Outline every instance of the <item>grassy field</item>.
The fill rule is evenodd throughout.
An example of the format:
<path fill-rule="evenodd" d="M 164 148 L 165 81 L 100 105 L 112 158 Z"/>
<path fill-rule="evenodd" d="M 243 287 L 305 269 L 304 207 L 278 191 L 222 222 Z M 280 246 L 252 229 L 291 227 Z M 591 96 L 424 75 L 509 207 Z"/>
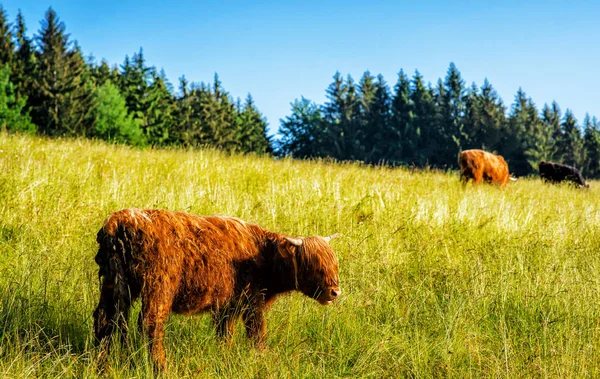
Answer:
<path fill-rule="evenodd" d="M 98 298 L 95 233 L 109 212 L 129 207 L 183 210 L 198 214 L 224 214 L 238 217 L 276 231 L 297 235 L 342 233 L 332 244 L 339 257 L 342 299 L 328 308 L 297 293 L 279 299 L 268 314 L 268 350 L 263 354 L 252 349 L 240 324 L 232 347 L 217 341 L 208 315 L 171 317 L 167 328 L 166 345 L 170 377 L 376 377 L 447 377 L 600 376 L 600 184 L 592 181 L 590 191 L 544 185 L 535 179 L 523 179 L 503 190 L 490 186 L 461 188 L 457 173 L 411 172 L 407 170 L 226 155 L 213 151 L 144 151 L 87 141 L 49 140 L 0 134 L 0 377 L 97 377 L 98 352 L 93 343 L 91 315 Z M 139 336 L 134 331 L 131 346 L 113 351 L 108 377 L 151 377 L 152 364 Z M 135 329 L 135 311 L 130 324 Z"/>

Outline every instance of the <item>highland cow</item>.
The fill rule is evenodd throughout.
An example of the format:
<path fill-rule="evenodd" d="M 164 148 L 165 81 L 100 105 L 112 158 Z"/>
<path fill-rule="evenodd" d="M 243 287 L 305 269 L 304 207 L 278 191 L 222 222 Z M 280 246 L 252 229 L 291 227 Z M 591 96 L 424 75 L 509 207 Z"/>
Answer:
<path fill-rule="evenodd" d="M 125 209 L 114 213 L 107 218 L 96 236 L 99 247 L 95 260 L 99 266 L 101 285 L 100 301 L 94 313 L 94 331 L 97 339 L 109 348 L 112 333 L 118 328 L 125 342 L 130 306 L 140 296 L 142 307 L 138 321 L 141 332 L 149 337 L 151 354 L 158 368 L 163 369 L 166 362 L 163 346 L 164 326 L 170 313 L 189 314 L 208 312 L 212 314 L 218 335 L 227 340 L 231 338 L 236 320 L 241 316 L 248 336 L 258 348 L 264 347 L 266 336 L 265 311 L 278 295 L 296 290 L 326 305 L 339 297 L 338 262 L 329 244 L 332 237 L 287 237 L 235 218 L 213 216 L 203 217 L 181 212 L 154 210 Z"/>
<path fill-rule="evenodd" d="M 589 185 L 585 183 L 585 181 L 580 171 L 576 168 L 563 164 L 541 161 L 539 164 L 539 170 L 542 181 L 556 184 L 565 181 L 575 185 L 579 188 L 589 188 Z"/>
<path fill-rule="evenodd" d="M 493 184 L 497 184 L 501 187 L 505 186 L 509 180 L 515 181 L 516 179 L 510 176 L 507 163 L 502 156 L 493 154 L 482 150 L 474 149 L 462 151 L 459 155 L 458 159 L 461 175 L 461 180 L 465 185 L 471 178 L 475 184 L 479 184 L 482 180 Z"/>

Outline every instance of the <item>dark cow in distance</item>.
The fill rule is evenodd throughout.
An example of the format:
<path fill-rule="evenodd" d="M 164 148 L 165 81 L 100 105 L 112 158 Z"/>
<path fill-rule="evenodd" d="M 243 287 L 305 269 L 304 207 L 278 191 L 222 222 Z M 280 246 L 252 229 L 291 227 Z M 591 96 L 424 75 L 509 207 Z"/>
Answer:
<path fill-rule="evenodd" d="M 140 296 L 142 304 L 139 325 L 140 331 L 149 337 L 151 354 L 158 369 L 163 369 L 166 363 L 163 341 L 165 323 L 170 313 L 189 314 L 212 312 L 218 335 L 228 341 L 232 337 L 236 319 L 242 317 L 248 336 L 258 348 L 264 347 L 266 336 L 265 311 L 278 295 L 297 290 L 325 305 L 333 302 L 340 294 L 337 259 L 329 243 L 332 237 L 287 237 L 235 218 L 213 216 L 203 217 L 181 212 L 158 210 L 126 209 L 110 214 L 97 234 L 99 249 L 95 259 L 99 267 L 99 276 L 102 280 L 99 304 L 93 314 L 95 335 L 107 351 L 110 345 L 111 336 L 116 329 L 120 330 L 122 342 L 126 342 L 127 321 L 131 305 Z"/>
<path fill-rule="evenodd" d="M 472 178 L 474 184 L 478 184 L 484 181 L 498 185 L 503 188 L 510 180 L 518 180 L 510 176 L 507 163 L 502 156 L 487 152 L 483 150 L 475 149 L 461 151 L 458 157 L 458 161 L 460 168 L 461 181 L 465 184 Z"/>
<path fill-rule="evenodd" d="M 552 183 L 569 182 L 574 184 L 580 188 L 589 188 L 589 185 L 585 183 L 585 181 L 580 171 L 574 167 L 558 163 L 541 161 L 539 164 L 539 168 L 540 176 L 543 181 L 551 182 Z"/>

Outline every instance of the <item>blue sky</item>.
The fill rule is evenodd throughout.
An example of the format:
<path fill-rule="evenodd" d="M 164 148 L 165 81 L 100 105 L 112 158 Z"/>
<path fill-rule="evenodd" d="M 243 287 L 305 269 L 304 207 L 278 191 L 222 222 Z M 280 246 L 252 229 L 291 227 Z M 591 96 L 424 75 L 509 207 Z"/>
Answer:
<path fill-rule="evenodd" d="M 20 7 L 25 17 L 29 34 L 37 32 L 46 9 L 51 5 L 66 25 L 68 34 L 79 42 L 84 52 L 120 65 L 126 55 L 131 55 L 142 47 L 148 63 L 164 70 L 175 87 L 180 76 L 185 75 L 189 81 L 211 81 L 216 71 L 231 96 L 244 98 L 250 92 L 262 113 L 267 117 L 272 134 L 279 128 L 279 120 L 290 113 L 290 102 L 303 96 L 322 104 L 325 100 L 325 91 L 336 71 L 352 75 L 356 81 L 367 69 L 374 75 L 382 73 L 392 87 L 401 68 L 411 76 L 417 68 L 428 82 L 445 76 L 450 61 L 454 61 L 469 86 L 474 81 L 480 86 L 487 77 L 504 101 L 510 105 L 518 88 L 522 87 L 539 108 L 555 99 L 564 111 L 569 107 L 581 123 L 586 112 L 600 117 L 600 1 L 419 1 L 257 1 L 96 1 L 57 0 L 50 3 L 37 0 L 9 0 L 2 3 L 12 21 Z"/>

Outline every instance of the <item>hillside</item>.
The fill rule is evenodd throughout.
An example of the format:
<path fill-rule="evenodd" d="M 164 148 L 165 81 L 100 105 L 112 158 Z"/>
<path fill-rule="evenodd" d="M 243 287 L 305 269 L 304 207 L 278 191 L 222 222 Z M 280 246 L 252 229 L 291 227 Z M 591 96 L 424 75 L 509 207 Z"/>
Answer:
<path fill-rule="evenodd" d="M 171 377 L 263 377 L 536 376 L 598 376 L 600 372 L 600 191 L 596 181 L 587 192 L 563 186 L 548 186 L 535 179 L 522 179 L 503 190 L 490 186 L 461 188 L 457 173 L 422 172 L 315 161 L 276 160 L 264 157 L 229 155 L 215 151 L 141 150 L 84 140 L 54 140 L 0 134 L 0 375 L 4 377 L 95 377 L 98 352 L 93 347 L 91 316 L 98 299 L 95 234 L 108 213 L 123 208 L 164 208 L 200 214 L 227 214 L 291 235 L 342 234 L 331 243 L 339 257 L 342 299 L 328 308 L 297 293 L 279 299 L 268 314 L 268 351 L 262 355 L 251 348 L 240 324 L 232 347 L 222 345 L 216 339 L 209 316 L 171 316 L 166 333 L 166 347 Z M 131 346 L 112 353 L 111 377 L 147 377 L 151 371 L 151 362 L 135 331 Z M 138 305 L 131 320 L 131 329 L 136 331 Z"/>

